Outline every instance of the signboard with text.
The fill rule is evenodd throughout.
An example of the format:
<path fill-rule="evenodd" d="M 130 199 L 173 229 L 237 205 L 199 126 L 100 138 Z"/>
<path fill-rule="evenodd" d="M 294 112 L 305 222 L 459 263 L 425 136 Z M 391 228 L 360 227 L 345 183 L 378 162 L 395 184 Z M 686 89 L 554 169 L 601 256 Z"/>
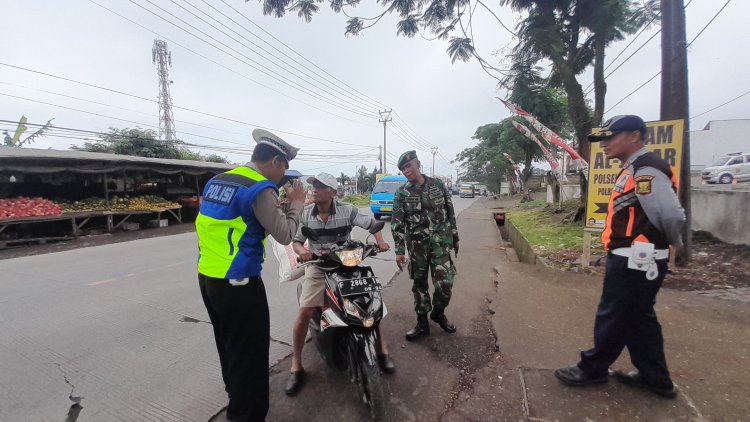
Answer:
<path fill-rule="evenodd" d="M 586 214 L 586 228 L 604 229 L 609 198 L 615 183 L 621 164 L 620 160 L 614 159 L 610 160 L 606 158 L 599 142 L 591 143 L 591 154 L 589 158 L 589 172 Z M 682 163 L 684 126 L 684 120 L 646 122 L 647 130 L 645 137 L 646 146 L 668 162 L 679 177 Z"/>

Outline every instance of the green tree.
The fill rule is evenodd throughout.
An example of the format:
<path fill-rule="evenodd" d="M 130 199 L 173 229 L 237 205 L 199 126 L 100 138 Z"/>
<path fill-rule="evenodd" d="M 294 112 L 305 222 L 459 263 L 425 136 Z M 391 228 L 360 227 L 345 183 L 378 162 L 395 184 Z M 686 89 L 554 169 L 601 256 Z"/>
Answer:
<path fill-rule="evenodd" d="M 510 5 L 514 10 L 528 14 L 520 23 L 518 33 L 519 41 L 514 50 L 514 59 L 523 62 L 533 64 L 548 60 L 552 65 L 551 83 L 563 88 L 568 98 L 568 112 L 579 146 L 579 151 L 583 157 L 588 157 L 590 149 L 588 143 L 583 141 L 593 126 L 601 122 L 603 116 L 606 85 L 604 78 L 605 49 L 610 44 L 637 30 L 642 26 L 653 21 L 655 0 L 649 0 L 640 7 L 641 2 L 630 0 L 502 0 L 501 5 Z M 595 109 L 593 115 L 586 101 L 584 91 L 577 78 L 593 63 L 595 64 L 594 75 Z"/>
<path fill-rule="evenodd" d="M 357 171 L 356 177 L 357 183 L 357 189 L 360 193 L 364 193 L 368 191 L 371 186 L 370 180 L 374 180 L 368 172 L 367 167 L 363 165 L 363 166 L 359 167 Z"/>
<path fill-rule="evenodd" d="M 106 153 L 156 158 L 179 159 L 228 163 L 228 159 L 214 154 L 204 156 L 198 152 L 192 151 L 182 146 L 180 141 L 159 141 L 155 131 L 138 128 L 128 128 L 122 129 L 110 128 L 108 133 L 102 134 L 99 139 L 86 142 L 82 145 L 71 145 L 71 149 L 80 151 Z"/>
<path fill-rule="evenodd" d="M 175 142 L 159 141 L 155 132 L 151 130 L 146 130 L 139 128 L 128 128 L 122 129 L 110 128 L 109 132 L 100 136 L 100 139 L 85 142 L 82 146 L 71 145 L 71 149 L 80 151 L 97 152 L 158 158 L 163 158 L 178 159 L 183 157 L 183 153 Z"/>

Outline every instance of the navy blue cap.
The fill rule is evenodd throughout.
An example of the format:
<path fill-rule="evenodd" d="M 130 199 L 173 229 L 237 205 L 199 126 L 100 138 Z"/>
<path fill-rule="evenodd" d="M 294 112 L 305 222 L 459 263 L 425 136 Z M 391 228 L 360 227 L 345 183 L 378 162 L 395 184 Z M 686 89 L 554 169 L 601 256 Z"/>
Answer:
<path fill-rule="evenodd" d="M 639 131 L 645 135 L 646 131 L 646 125 L 641 117 L 634 115 L 620 115 L 611 118 L 608 120 L 600 127 L 592 129 L 592 133 L 587 138 L 589 142 L 598 142 L 613 136 L 618 133 L 623 132 Z"/>

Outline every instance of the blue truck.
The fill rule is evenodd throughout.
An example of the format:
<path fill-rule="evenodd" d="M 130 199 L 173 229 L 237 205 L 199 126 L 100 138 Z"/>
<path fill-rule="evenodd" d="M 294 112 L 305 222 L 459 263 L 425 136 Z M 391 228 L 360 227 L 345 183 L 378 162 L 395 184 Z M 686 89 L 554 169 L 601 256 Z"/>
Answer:
<path fill-rule="evenodd" d="M 378 220 L 383 216 L 391 216 L 393 209 L 394 193 L 403 185 L 407 182 L 407 178 L 402 175 L 397 175 L 395 176 L 384 176 L 378 181 L 373 189 L 371 196 L 371 203 L 370 207 L 375 219 Z"/>

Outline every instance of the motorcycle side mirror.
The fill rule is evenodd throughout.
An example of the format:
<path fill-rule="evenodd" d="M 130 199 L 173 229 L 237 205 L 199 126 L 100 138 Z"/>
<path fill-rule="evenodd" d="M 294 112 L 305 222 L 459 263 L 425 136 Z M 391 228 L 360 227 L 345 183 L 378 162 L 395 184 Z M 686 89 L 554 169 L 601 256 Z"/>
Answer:
<path fill-rule="evenodd" d="M 370 234 L 374 234 L 381 231 L 384 228 L 385 224 L 384 222 L 380 221 L 379 222 L 375 222 L 369 230 Z"/>
<path fill-rule="evenodd" d="M 319 237 L 318 233 L 312 229 L 304 225 L 301 229 L 301 233 L 307 238 L 313 241 L 318 241 Z"/>

